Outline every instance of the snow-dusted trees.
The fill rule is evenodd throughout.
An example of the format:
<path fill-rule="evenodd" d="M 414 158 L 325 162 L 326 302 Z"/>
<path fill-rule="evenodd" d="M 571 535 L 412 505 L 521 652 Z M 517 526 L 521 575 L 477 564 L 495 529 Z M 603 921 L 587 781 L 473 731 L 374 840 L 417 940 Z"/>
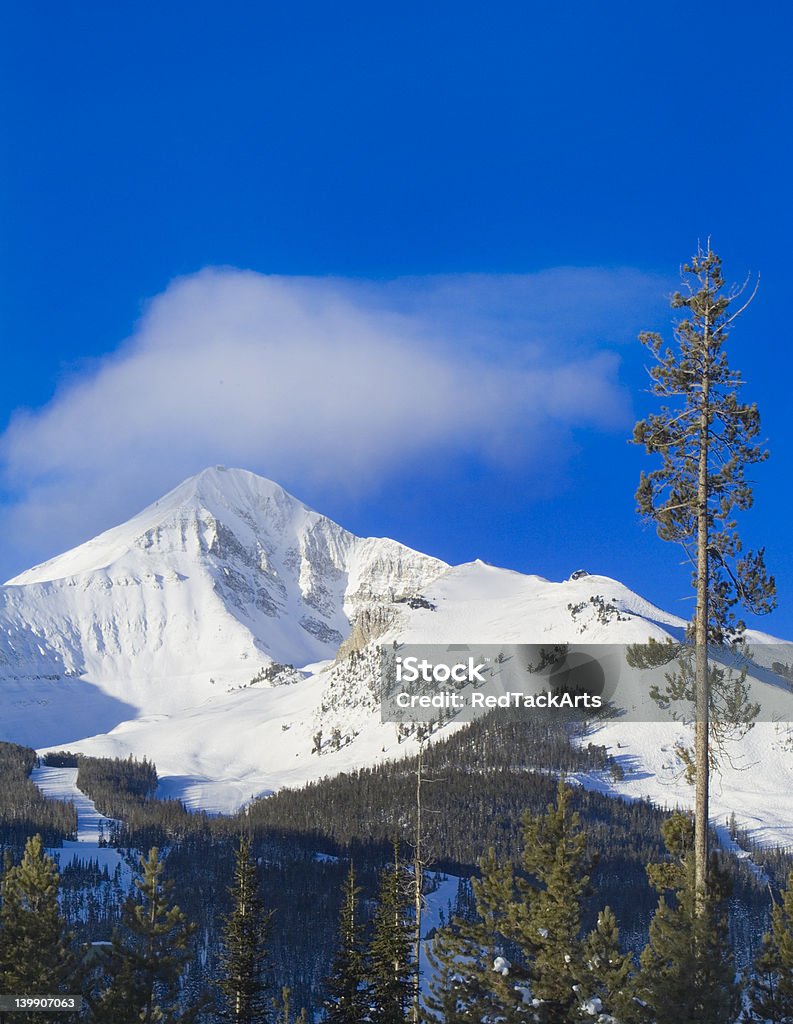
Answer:
<path fill-rule="evenodd" d="M 436 936 L 432 955 L 437 974 L 427 1002 L 428 1019 L 451 1024 L 495 1018 L 507 1024 L 524 1021 L 534 1024 L 568 1024 L 615 1010 L 632 1011 L 633 968 L 629 957 L 620 953 L 614 917 L 606 907 L 594 932 L 582 939 L 582 905 L 589 892 L 589 860 L 578 814 L 570 809 L 571 790 L 561 781 L 555 802 L 542 814 L 524 816 L 524 842 L 520 873 L 508 863 L 499 863 L 492 851 L 480 864 L 481 877 L 473 882 L 477 921 L 454 920 Z"/>
<path fill-rule="evenodd" d="M 775 903 L 772 912 L 771 931 L 764 936 L 762 949 L 756 961 L 754 973 L 749 979 L 748 992 L 750 1013 L 749 1020 L 771 1024 L 793 1024 L 793 871 L 787 878 L 787 886 L 781 896 L 781 902 Z"/>
<path fill-rule="evenodd" d="M 477 918 L 474 922 L 458 916 L 435 934 L 428 957 L 433 973 L 425 1003 L 427 1024 L 440 1020 L 445 1024 L 465 1024 L 470 1021 L 498 1019 L 508 1024 L 521 1018 L 516 1016 L 516 980 L 506 955 L 510 932 L 508 918 L 514 899 L 514 873 L 511 865 L 499 863 L 491 849 L 480 864 L 480 878 L 472 881 Z"/>
<path fill-rule="evenodd" d="M 633 1024 L 637 1019 L 640 1009 L 635 998 L 635 966 L 631 955 L 622 951 L 620 947 L 617 920 L 611 908 L 607 907 L 598 916 L 596 928 L 587 936 L 582 948 L 582 967 L 580 975 L 580 991 L 586 995 L 582 1007 L 585 1014 L 596 1019 L 602 1009 L 607 1006 L 611 1016 L 622 1024 Z"/>
<path fill-rule="evenodd" d="M 579 816 L 570 809 L 571 789 L 560 782 L 555 805 L 549 806 L 545 814 L 524 817 L 523 875 L 516 879 L 518 898 L 512 906 L 510 922 L 514 936 L 527 963 L 532 997 L 540 1002 L 540 1020 L 549 1024 L 566 1021 L 576 1014 L 582 995 L 578 982 L 582 971 L 583 959 L 580 941 L 582 901 L 589 891 L 589 860 Z"/>

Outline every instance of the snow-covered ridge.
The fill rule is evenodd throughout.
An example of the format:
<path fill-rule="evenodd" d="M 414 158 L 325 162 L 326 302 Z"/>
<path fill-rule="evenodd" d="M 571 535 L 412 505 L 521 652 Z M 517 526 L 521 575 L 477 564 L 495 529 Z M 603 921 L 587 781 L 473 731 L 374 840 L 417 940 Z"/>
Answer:
<path fill-rule="evenodd" d="M 413 752 L 413 740 L 398 737 L 396 725 L 381 723 L 377 694 L 377 643 L 630 643 L 681 632 L 684 621 L 650 604 L 616 580 L 592 574 L 558 583 L 477 562 L 452 567 L 386 538 L 360 538 L 303 504 L 276 484 L 249 472 L 215 467 L 188 480 L 124 524 L 9 581 L 0 591 L 0 737 L 40 748 L 66 748 L 102 756 L 147 756 L 157 764 L 163 792 L 209 810 L 232 810 L 254 795 Z M 751 733 L 741 774 L 714 795 L 714 810 L 745 806 L 744 822 L 766 837 L 793 819 L 793 745 L 786 730 L 771 726 Z M 671 759 L 677 725 L 605 725 L 592 740 L 606 742 L 628 770 L 624 780 L 580 780 L 610 790 L 674 803 L 687 801 Z M 751 805 L 768 792 L 768 821 L 751 818 Z M 742 803 L 734 798 L 737 786 L 755 793 Z M 772 758 L 774 793 L 762 769 Z"/>

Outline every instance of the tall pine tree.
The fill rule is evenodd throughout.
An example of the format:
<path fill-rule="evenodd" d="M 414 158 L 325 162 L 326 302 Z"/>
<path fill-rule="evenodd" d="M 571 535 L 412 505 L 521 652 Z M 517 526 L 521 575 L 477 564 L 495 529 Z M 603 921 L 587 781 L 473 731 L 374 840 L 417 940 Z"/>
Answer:
<path fill-rule="evenodd" d="M 356 885 L 355 867 L 351 864 L 343 889 L 343 900 L 340 915 L 338 945 L 331 972 L 326 984 L 328 996 L 325 1002 L 325 1020 L 330 1024 L 359 1024 L 364 1020 L 368 1004 L 364 983 L 364 952 L 363 929 L 359 908 L 359 896 L 362 890 Z"/>
<path fill-rule="evenodd" d="M 639 512 L 656 526 L 660 538 L 681 544 L 692 566 L 692 580 L 696 593 L 696 609 L 691 632 L 695 644 L 694 693 L 696 708 L 694 757 L 695 777 L 695 888 L 700 906 L 707 899 L 710 718 L 715 697 L 708 665 L 708 643 L 734 641 L 742 636 L 743 624 L 733 613 L 738 603 L 756 613 L 768 611 L 774 606 L 775 582 L 766 574 L 763 551 L 744 551 L 733 516 L 751 507 L 753 499 L 745 468 L 766 459 L 767 452 L 759 441 L 760 423 L 757 407 L 738 400 L 743 380 L 729 365 L 724 345 L 733 324 L 752 299 L 735 309 L 743 289 L 726 289 L 719 257 L 708 246 L 683 267 L 684 289 L 673 296 L 672 308 L 683 312 L 674 329 L 675 349 L 666 348 L 660 334 L 645 331 L 639 338 L 655 361 L 649 369 L 652 393 L 664 403 L 659 411 L 636 423 L 633 440 L 662 461 L 660 467 L 642 475 L 636 496 Z"/>
<path fill-rule="evenodd" d="M 134 883 L 138 895 L 128 897 L 123 907 L 120 928 L 114 933 L 112 947 L 104 968 L 101 989 L 91 1000 L 91 1019 L 98 1024 L 192 1024 L 205 1005 L 205 999 L 186 1009 L 181 1007 L 180 982 L 184 968 L 191 955 L 190 942 L 194 930 L 178 907 L 171 904 L 172 884 L 163 879 L 164 865 L 155 846 L 146 857 L 141 857 L 141 873 Z"/>
<path fill-rule="evenodd" d="M 261 895 L 249 837 L 241 835 L 236 853 L 233 883 L 230 889 L 232 908 L 225 922 L 223 933 L 218 986 L 222 994 L 222 1003 L 217 1019 L 224 1024 L 268 1024 L 268 985 L 265 975 L 267 948 L 271 914 L 266 911 Z"/>
<path fill-rule="evenodd" d="M 369 1018 L 373 1024 L 404 1024 L 412 993 L 412 978 L 413 966 L 411 959 L 412 924 L 410 917 L 411 882 L 400 860 L 396 842 L 394 848 L 394 863 L 382 872 L 372 940 L 369 948 L 367 970 L 370 1007 Z"/>
<path fill-rule="evenodd" d="M 77 962 L 70 948 L 70 939 L 58 902 L 59 876 L 55 862 L 43 850 L 41 836 L 37 834 L 27 841 L 21 861 L 18 865 L 7 864 L 0 886 L 0 992 L 21 995 L 75 994 L 80 988 L 80 979 L 77 975 Z M 55 1024 L 63 1019 L 63 1014 L 36 1013 L 13 1013 L 15 1024 Z"/>

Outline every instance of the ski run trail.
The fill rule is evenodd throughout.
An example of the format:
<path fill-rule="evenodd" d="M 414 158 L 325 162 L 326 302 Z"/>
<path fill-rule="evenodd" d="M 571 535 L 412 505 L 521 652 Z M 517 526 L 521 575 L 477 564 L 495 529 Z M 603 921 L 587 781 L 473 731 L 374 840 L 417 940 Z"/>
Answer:
<path fill-rule="evenodd" d="M 47 853 L 57 861 L 60 871 L 74 862 L 96 862 L 100 870 L 106 867 L 111 879 L 117 867 L 120 867 L 121 883 L 126 892 L 131 887 L 132 869 L 119 851 L 108 846 L 100 846 L 100 837 L 103 830 L 106 834 L 114 822 L 100 813 L 91 799 L 76 786 L 78 768 L 58 768 L 41 765 L 34 768 L 30 777 L 46 798 L 74 803 L 78 821 L 77 837 L 76 841 L 64 841 L 62 848 L 48 849 Z"/>

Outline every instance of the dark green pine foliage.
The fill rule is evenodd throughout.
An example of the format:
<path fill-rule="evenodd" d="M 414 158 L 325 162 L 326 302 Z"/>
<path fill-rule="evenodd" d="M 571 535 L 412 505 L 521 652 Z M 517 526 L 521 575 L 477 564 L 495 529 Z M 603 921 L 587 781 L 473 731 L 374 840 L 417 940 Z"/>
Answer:
<path fill-rule="evenodd" d="M 44 847 L 58 847 L 61 841 L 73 838 L 76 833 L 77 819 L 73 804 L 46 798 L 29 777 L 30 773 L 37 762 L 36 752 L 32 748 L 0 741 L 0 847 L 7 844 L 21 851 L 32 834 L 40 833 Z"/>
<path fill-rule="evenodd" d="M 457 916 L 435 934 L 428 955 L 433 974 L 424 1003 L 424 1020 L 429 1024 L 438 1021 L 448 1024 L 467 1024 L 472 1021 L 496 1019 L 506 1024 L 525 1019 L 521 1014 L 522 997 L 514 988 L 519 982 L 508 955 L 509 927 L 508 917 L 514 898 L 514 873 L 510 863 L 500 864 L 492 848 L 480 863 L 480 878 L 472 881 L 477 918 L 473 921 Z"/>
<path fill-rule="evenodd" d="M 331 972 L 326 984 L 328 996 L 325 1002 L 325 1020 L 330 1024 L 359 1024 L 365 1017 L 368 1004 L 364 984 L 364 951 L 363 928 L 359 910 L 359 896 L 362 890 L 356 885 L 355 867 L 351 864 L 342 892 L 343 898 L 339 923 L 339 941 Z"/>
<path fill-rule="evenodd" d="M 191 957 L 190 940 L 194 931 L 179 908 L 171 904 L 172 884 L 163 879 L 164 865 L 155 846 L 146 857 L 141 857 L 141 876 L 134 881 L 138 897 L 130 896 L 123 907 L 120 927 L 113 936 L 113 943 L 103 974 L 103 984 L 97 996 L 93 998 L 91 1019 L 99 1024 L 193 1024 L 205 1004 L 204 999 L 191 1007 L 181 1008 L 180 983 L 185 966 Z"/>
<path fill-rule="evenodd" d="M 621 951 L 619 943 L 619 931 L 616 918 L 611 908 L 607 907 L 598 916 L 596 928 L 586 937 L 582 949 L 582 971 L 580 977 L 580 993 L 585 1003 L 590 1002 L 591 1013 L 585 1010 L 582 1017 L 592 1016 L 598 1008 L 593 1003 L 597 999 L 601 1011 L 606 1012 L 622 1024 L 633 1024 L 641 1018 L 635 995 L 635 966 L 631 955 Z"/>
<path fill-rule="evenodd" d="M 230 889 L 232 908 L 224 924 L 218 985 L 222 995 L 222 1001 L 217 1020 L 226 1024 L 267 1024 L 270 1018 L 268 1013 L 269 999 L 265 971 L 271 916 L 265 909 L 259 886 L 255 862 L 251 852 L 250 837 L 241 836 L 237 847 L 233 883 Z"/>
<path fill-rule="evenodd" d="M 0 886 L 0 993 L 25 995 L 74 994 L 79 992 L 81 981 L 77 974 L 77 963 L 69 947 L 70 938 L 58 904 L 59 875 L 55 863 L 43 849 L 40 834 L 27 840 L 21 862 L 15 866 L 7 862 Z M 37 1013 L 13 1013 L 16 1024 L 61 1022 L 64 1014 Z"/>
<path fill-rule="evenodd" d="M 649 941 L 641 955 L 637 992 L 654 1024 L 732 1024 L 741 1006 L 735 978 L 735 965 L 729 942 L 726 902 L 728 891 L 726 880 L 716 858 L 711 859 L 705 901 L 699 907 L 695 893 L 692 820 L 688 815 L 677 813 L 668 820 L 661 829 L 672 860 L 648 867 L 649 880 L 660 894 L 658 906 L 650 926 Z"/>
<path fill-rule="evenodd" d="M 368 953 L 368 970 L 369 1020 L 374 1024 L 403 1024 L 412 995 L 412 979 L 414 966 L 411 962 L 412 923 L 410 919 L 410 880 L 399 858 L 398 849 L 395 844 L 394 863 L 382 872 L 373 934 Z"/>
<path fill-rule="evenodd" d="M 531 994 L 539 1003 L 537 1018 L 540 1024 L 562 1024 L 577 1019 L 581 998 L 578 981 L 583 972 L 583 957 L 580 939 L 582 904 L 589 891 L 589 856 L 578 813 L 570 810 L 571 789 L 560 779 L 555 806 L 550 804 L 544 814 L 525 816 L 522 866 L 525 876 L 516 879 L 518 898 L 512 909 L 511 924 L 514 936 L 528 965 Z"/>
<path fill-rule="evenodd" d="M 749 994 L 750 1020 L 772 1024 L 793 1024 L 793 872 L 788 877 L 786 889 L 782 892 L 782 902 L 773 906 L 771 931 L 764 936 L 763 945 L 755 964 L 754 974 L 749 980 L 748 990 Z"/>
<path fill-rule="evenodd" d="M 600 930 L 583 943 L 581 937 L 582 905 L 589 892 L 589 858 L 578 814 L 570 810 L 571 789 L 561 780 L 555 801 L 541 814 L 524 816 L 521 874 L 516 876 L 509 863 L 499 863 L 493 852 L 480 864 L 481 878 L 473 882 L 477 916 L 475 923 L 456 920 L 435 939 L 433 956 L 438 974 L 426 1008 L 446 1024 L 461 1024 L 468 1021 L 497 1020 L 506 1024 L 529 1021 L 533 1024 L 571 1024 L 588 1016 L 582 1006 L 590 997 L 599 996 L 605 1008 L 631 1005 L 627 982 L 632 970 L 630 959 L 619 955 L 613 916 L 603 915 Z M 595 968 L 597 953 L 603 956 Z"/>

